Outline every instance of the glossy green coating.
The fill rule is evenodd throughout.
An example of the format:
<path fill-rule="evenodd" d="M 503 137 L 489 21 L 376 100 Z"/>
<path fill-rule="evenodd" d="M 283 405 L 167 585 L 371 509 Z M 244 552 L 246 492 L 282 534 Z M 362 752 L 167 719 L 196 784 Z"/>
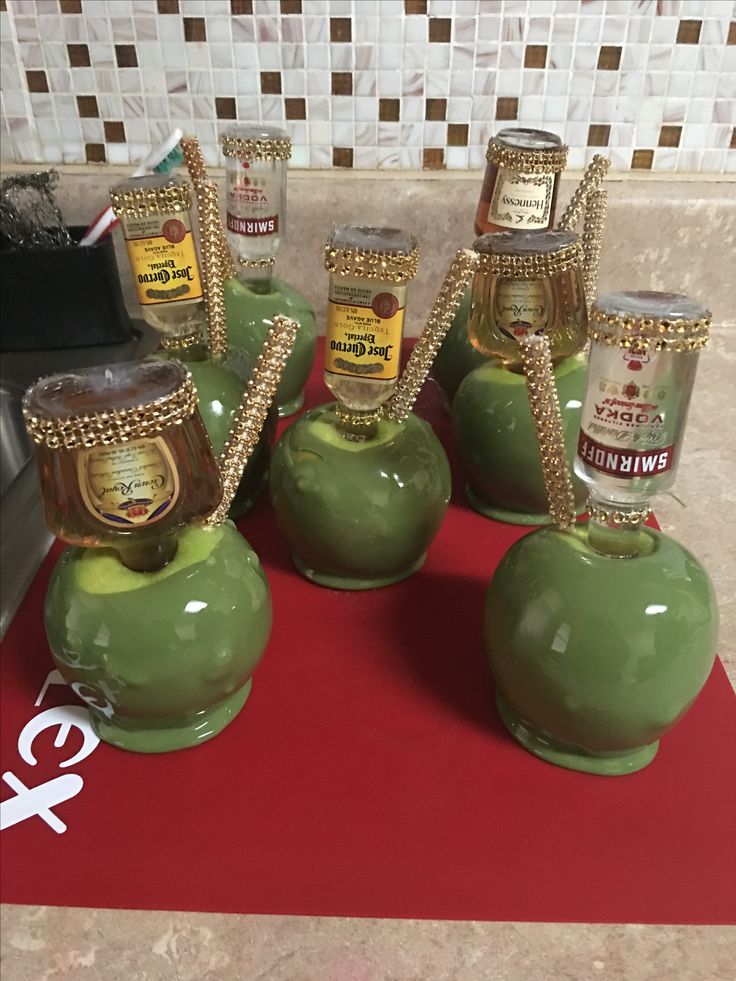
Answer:
<path fill-rule="evenodd" d="M 282 418 L 296 412 L 304 405 L 303 389 L 311 371 L 315 356 L 317 331 L 314 312 L 306 298 L 298 291 L 280 279 L 274 278 L 271 282 L 271 291 L 259 294 L 237 279 L 227 280 L 224 285 L 225 303 L 229 344 L 245 353 L 252 361 L 259 355 L 274 316 L 283 315 L 297 320 L 300 326 L 293 349 L 280 380 L 276 396 L 279 414 Z"/>
<path fill-rule="evenodd" d="M 488 359 L 473 347 L 468 337 L 467 327 L 470 304 L 470 289 L 464 295 L 449 329 L 433 363 L 432 374 L 442 389 L 449 405 L 453 400 L 460 384 L 467 374 L 481 365 L 486 363 Z"/>
<path fill-rule="evenodd" d="M 337 429 L 334 404 L 319 406 L 292 423 L 275 446 L 269 484 L 279 526 L 291 546 L 297 569 L 317 584 L 343 589 L 368 589 L 387 585 L 408 577 L 422 565 L 427 550 L 440 527 L 449 502 L 451 487 L 450 469 L 444 450 L 428 423 L 413 414 L 403 423 L 381 420 L 376 437 L 363 443 L 346 441 Z"/>
<path fill-rule="evenodd" d="M 234 353 L 222 361 L 204 360 L 184 362 L 191 373 L 198 395 L 199 409 L 216 457 L 222 452 L 232 422 L 246 388 L 251 363 L 242 355 Z M 277 418 L 275 410 L 268 418 L 260 438 L 246 466 L 228 515 L 235 520 L 241 517 L 251 509 L 267 482 L 271 443 L 275 433 Z M 151 357 L 166 359 L 177 359 L 177 352 L 156 351 Z"/>
<path fill-rule="evenodd" d="M 549 522 L 548 503 L 524 376 L 487 362 L 469 373 L 461 383 L 452 405 L 451 414 L 456 447 L 468 479 L 466 494 L 469 503 L 478 512 L 494 519 L 516 524 L 543 524 Z M 586 384 L 587 363 L 583 355 L 561 361 L 554 369 L 562 413 L 567 453 L 572 467 L 579 431 L 581 407 Z M 573 474 L 573 483 L 576 503 L 580 508 L 588 497 L 583 483 Z"/>
<path fill-rule="evenodd" d="M 70 548 L 63 553 L 53 573 L 46 598 L 45 626 L 54 661 L 65 679 L 88 705 L 93 727 L 101 739 L 120 748 L 141 752 L 162 752 L 193 746 L 216 735 L 240 711 L 250 691 L 251 677 L 267 643 L 271 627 L 270 589 L 255 553 L 230 522 L 214 529 L 192 526 L 180 533 L 176 557 L 163 570 L 140 574 L 124 567 L 110 550 Z"/>
<path fill-rule="evenodd" d="M 718 615 L 713 588 L 705 570 L 689 552 L 666 535 L 647 528 L 642 532 L 643 554 L 631 559 L 612 558 L 595 552 L 587 543 L 587 525 L 579 524 L 570 533 L 546 527 L 524 536 L 505 555 L 488 588 L 485 611 L 485 644 L 497 691 L 497 704 L 504 724 L 516 739 L 535 755 L 561 766 L 594 774 L 615 775 L 637 771 L 652 760 L 660 739 L 686 712 L 707 680 L 715 657 Z"/>

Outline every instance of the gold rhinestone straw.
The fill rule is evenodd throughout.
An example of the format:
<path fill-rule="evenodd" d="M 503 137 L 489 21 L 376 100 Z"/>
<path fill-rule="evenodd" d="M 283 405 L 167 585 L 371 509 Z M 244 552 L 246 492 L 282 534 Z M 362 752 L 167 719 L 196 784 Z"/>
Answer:
<path fill-rule="evenodd" d="M 565 530 L 571 527 L 575 520 L 575 504 L 570 471 L 565 446 L 559 399 L 555 385 L 548 337 L 533 335 L 518 339 L 525 373 L 528 396 L 540 453 L 542 470 L 552 519 L 558 529 Z"/>
<path fill-rule="evenodd" d="M 223 496 L 216 510 L 207 519 L 207 524 L 216 525 L 224 522 L 235 495 L 246 464 L 258 441 L 284 368 L 291 353 L 299 326 L 296 320 L 276 315 L 253 369 L 247 388 L 234 419 L 219 461 L 220 470 L 223 484 Z"/>
<path fill-rule="evenodd" d="M 584 212 L 586 202 L 589 196 L 598 190 L 610 167 L 610 160 L 602 155 L 596 154 L 586 170 L 563 214 L 558 225 L 558 229 L 573 231 Z"/>
<path fill-rule="evenodd" d="M 415 346 L 389 403 L 388 417 L 401 423 L 408 417 L 431 368 L 432 364 L 459 306 L 468 283 L 478 267 L 479 257 L 473 250 L 463 249 L 458 251 L 447 273 L 423 331 Z"/>
<path fill-rule="evenodd" d="M 588 196 L 585 206 L 583 233 L 582 237 L 583 247 L 583 255 L 584 285 L 586 301 L 589 309 L 596 296 L 599 273 L 600 257 L 602 248 L 607 209 L 607 191 L 599 189 Z"/>
<path fill-rule="evenodd" d="M 200 240 L 204 292 L 207 312 L 210 350 L 214 358 L 225 357 L 228 347 L 223 282 L 217 231 L 221 228 L 216 185 L 209 181 L 202 185 L 198 201 Z"/>
<path fill-rule="evenodd" d="M 199 203 L 201 199 L 202 188 L 208 183 L 208 177 L 206 165 L 199 141 L 196 137 L 184 136 L 180 142 L 189 176 Z M 234 263 L 228 246 L 224 229 L 220 220 L 218 230 L 218 246 L 223 279 L 233 278 L 236 274 Z M 218 201 L 218 216 L 219 214 L 219 199 Z"/>

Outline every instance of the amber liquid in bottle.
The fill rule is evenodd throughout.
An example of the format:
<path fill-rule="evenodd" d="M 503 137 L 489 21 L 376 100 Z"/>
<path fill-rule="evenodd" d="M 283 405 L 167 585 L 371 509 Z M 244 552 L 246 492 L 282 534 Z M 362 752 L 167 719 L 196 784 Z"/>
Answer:
<path fill-rule="evenodd" d="M 521 371 L 521 359 L 518 342 L 519 337 L 532 333 L 548 335 L 554 363 L 580 352 L 584 345 L 587 320 L 584 296 L 580 286 L 569 271 L 550 276 L 547 280 L 515 280 L 489 276 L 479 277 L 480 283 L 473 289 L 468 325 L 469 338 L 474 347 L 486 356 L 497 358 L 505 367 Z"/>
<path fill-rule="evenodd" d="M 177 532 L 187 523 L 204 518 L 213 511 L 221 497 L 220 474 L 199 412 L 152 435 L 120 443 L 57 450 L 40 443 L 36 447 L 39 473 L 47 523 L 53 532 L 69 544 L 85 547 L 107 547 L 115 549 L 124 565 L 137 571 L 152 571 L 163 567 L 175 556 Z M 182 366 L 172 362 L 145 362 L 94 369 L 44 380 L 31 391 L 29 405 L 33 412 L 55 420 L 150 402 L 169 391 L 172 379 L 178 381 L 185 377 Z"/>
<path fill-rule="evenodd" d="M 544 231 L 553 227 L 559 182 L 559 172 L 552 171 L 528 173 L 523 170 L 514 171 L 488 160 L 481 189 L 474 225 L 476 235 L 513 229 Z M 490 143 L 524 153 L 529 152 L 558 151 L 563 147 L 560 138 L 546 131 L 518 128 L 510 128 L 500 131 Z"/>

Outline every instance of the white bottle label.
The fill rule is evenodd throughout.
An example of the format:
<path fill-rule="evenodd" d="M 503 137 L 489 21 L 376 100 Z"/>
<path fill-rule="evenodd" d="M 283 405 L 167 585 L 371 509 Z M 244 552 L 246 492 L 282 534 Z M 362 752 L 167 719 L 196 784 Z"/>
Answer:
<path fill-rule="evenodd" d="M 579 457 L 592 468 L 610 476 L 625 478 L 651 476 L 667 472 L 674 464 L 676 437 L 673 426 L 679 416 L 663 366 L 662 356 L 650 351 L 638 353 L 613 346 L 600 352 L 594 345 L 590 366 L 591 377 L 598 377 L 598 386 L 589 386 L 582 412 L 578 451 Z"/>
<path fill-rule="evenodd" d="M 554 186 L 554 173 L 526 174 L 499 168 L 488 215 L 489 223 L 508 228 L 521 229 L 544 229 L 549 227 Z"/>

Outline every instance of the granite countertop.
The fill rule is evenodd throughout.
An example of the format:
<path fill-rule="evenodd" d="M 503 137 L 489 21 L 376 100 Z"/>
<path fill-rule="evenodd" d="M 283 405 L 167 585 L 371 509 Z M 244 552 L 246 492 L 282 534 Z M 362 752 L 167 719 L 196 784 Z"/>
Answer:
<path fill-rule="evenodd" d="M 291 981 L 394 981 L 475 981 L 480 978 L 514 981 L 609 978 L 643 981 L 675 978 L 679 981 L 730 981 L 736 961 L 736 931 L 725 927 L 450 922 L 208 914 L 5 906 L 2 911 L 2 964 L 5 981 L 31 981 L 67 978 L 82 981 L 151 981 L 175 977 L 181 981 L 229 981 L 259 979 Z M 657 499 L 656 510 L 663 528 L 693 550 L 711 572 L 719 597 L 721 613 L 721 657 L 736 687 L 736 597 L 732 589 L 736 573 L 736 525 L 719 517 L 736 506 L 736 455 L 733 451 L 736 408 L 730 396 L 736 364 L 736 335 L 729 328 L 717 328 L 700 364 L 682 460 L 674 492 Z"/>

